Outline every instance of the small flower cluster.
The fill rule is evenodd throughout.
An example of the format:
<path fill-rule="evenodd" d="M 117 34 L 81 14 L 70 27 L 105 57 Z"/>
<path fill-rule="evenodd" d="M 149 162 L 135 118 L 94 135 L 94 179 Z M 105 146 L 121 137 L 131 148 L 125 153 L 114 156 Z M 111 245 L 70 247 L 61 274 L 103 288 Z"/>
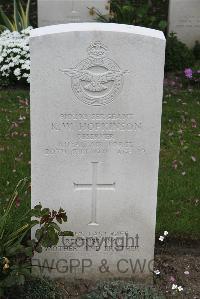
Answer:
<path fill-rule="evenodd" d="M 183 291 L 183 287 L 181 286 L 179 286 L 175 284 L 172 285 L 172 290 L 176 290 L 180 292 Z"/>
<path fill-rule="evenodd" d="M 164 235 L 159 237 L 159 241 L 163 242 L 165 238 L 168 234 L 168 231 L 164 231 Z"/>
<path fill-rule="evenodd" d="M 28 83 L 30 82 L 30 58 L 29 43 L 29 39 L 31 27 L 30 27 L 20 32 L 11 32 L 8 30 L 4 31 L 0 36 L 0 77 L 15 81 L 19 81 L 21 80 Z"/>
<path fill-rule="evenodd" d="M 200 70 L 193 70 L 190 68 L 188 68 L 184 70 L 184 74 L 185 78 L 189 80 L 194 83 L 199 83 L 200 81 Z"/>

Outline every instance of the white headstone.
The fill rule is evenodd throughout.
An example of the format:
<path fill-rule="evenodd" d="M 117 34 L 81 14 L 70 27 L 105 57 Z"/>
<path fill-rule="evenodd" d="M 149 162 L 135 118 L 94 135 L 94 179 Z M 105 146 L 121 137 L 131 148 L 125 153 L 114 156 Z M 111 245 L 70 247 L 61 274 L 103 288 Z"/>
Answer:
<path fill-rule="evenodd" d="M 62 229 L 71 230 L 76 234 L 71 240 L 66 238 L 60 240 L 59 245 L 44 252 L 34 259 L 34 263 L 43 265 L 46 258 L 53 269 L 46 272 L 53 275 L 84 278 L 101 278 L 119 276 L 134 276 L 144 278 L 149 277 L 153 266 L 156 213 L 161 117 L 165 39 L 162 32 L 145 28 L 117 24 L 86 23 L 53 26 L 33 30 L 31 40 L 31 117 L 32 151 L 32 205 L 41 201 L 44 207 L 49 207 L 57 210 L 61 207 L 67 211 L 69 221 Z"/>
<path fill-rule="evenodd" d="M 197 40 L 200 42 L 200 0 L 170 0 L 169 9 L 169 30 L 168 28 L 169 33 L 173 32 L 176 33 L 178 38 L 188 46 L 192 48 Z"/>
<path fill-rule="evenodd" d="M 108 0 L 38 0 L 38 27 L 45 26 L 70 23 L 78 22 L 76 23 L 83 22 L 95 22 L 98 17 L 94 12 L 93 8 L 94 8 L 103 15 L 108 15 L 110 7 Z"/>

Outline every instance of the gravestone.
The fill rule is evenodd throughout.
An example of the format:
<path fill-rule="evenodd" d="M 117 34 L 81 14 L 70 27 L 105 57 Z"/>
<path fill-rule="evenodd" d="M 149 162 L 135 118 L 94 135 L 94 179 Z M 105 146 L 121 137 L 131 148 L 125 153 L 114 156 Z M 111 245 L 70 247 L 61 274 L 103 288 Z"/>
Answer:
<path fill-rule="evenodd" d="M 97 20 L 98 16 L 94 12 L 94 8 L 103 15 L 108 15 L 110 7 L 108 0 L 38 0 L 38 27 L 45 26 L 70 23 L 78 22 L 76 23 L 83 22 L 93 22 Z"/>
<path fill-rule="evenodd" d="M 169 33 L 173 32 L 177 34 L 177 37 L 189 47 L 193 47 L 197 39 L 200 43 L 200 0 L 170 0 L 169 9 L 169 26 L 168 31 Z"/>
<path fill-rule="evenodd" d="M 75 236 L 60 238 L 58 246 L 50 248 L 35 256 L 33 263 L 40 266 L 51 267 L 45 273 L 49 275 L 95 279 L 97 278 L 134 276 L 140 279 L 149 279 L 153 267 L 159 157 L 164 58 L 165 48 L 165 39 L 162 32 L 146 28 L 115 24 L 85 23 L 53 26 L 36 29 L 31 32 L 31 125 L 32 147 L 32 206 L 41 202 L 43 206 L 58 210 L 61 207 L 67 211 L 68 223 L 63 226 L 63 230 L 72 230 Z"/>

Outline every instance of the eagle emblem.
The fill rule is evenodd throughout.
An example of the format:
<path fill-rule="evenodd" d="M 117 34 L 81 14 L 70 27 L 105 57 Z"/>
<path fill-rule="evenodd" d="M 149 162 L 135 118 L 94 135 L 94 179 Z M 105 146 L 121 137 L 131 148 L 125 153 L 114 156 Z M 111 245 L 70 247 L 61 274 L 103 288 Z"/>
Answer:
<path fill-rule="evenodd" d="M 88 49 L 88 58 L 82 61 L 74 68 L 60 70 L 65 74 L 71 77 L 71 83 L 72 89 L 76 97 L 81 101 L 86 104 L 96 106 L 106 105 L 114 100 L 116 96 L 120 93 L 123 86 L 123 78 L 127 71 L 122 71 L 118 65 L 114 61 L 107 57 L 108 48 L 98 41 L 91 43 Z"/>

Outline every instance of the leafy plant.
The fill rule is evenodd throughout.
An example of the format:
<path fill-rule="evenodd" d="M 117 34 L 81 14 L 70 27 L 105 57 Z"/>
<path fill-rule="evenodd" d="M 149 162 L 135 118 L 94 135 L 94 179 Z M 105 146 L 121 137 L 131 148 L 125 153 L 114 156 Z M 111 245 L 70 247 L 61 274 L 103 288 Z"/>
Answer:
<path fill-rule="evenodd" d="M 173 71 L 182 70 L 186 68 L 190 67 L 194 65 L 195 59 L 192 50 L 189 49 L 185 44 L 178 40 L 176 34 L 172 33 L 167 37 L 166 50 L 166 59 L 165 70 L 168 71 Z"/>
<path fill-rule="evenodd" d="M 28 0 L 27 3 L 26 8 L 24 9 L 21 2 L 16 0 L 13 0 L 14 11 L 13 16 L 11 19 L 6 15 L 1 7 L 0 8 L 0 31 L 8 30 L 11 31 L 17 31 L 19 32 L 25 29 L 30 26 L 29 18 L 30 2 L 32 0 Z"/>
<path fill-rule="evenodd" d="M 107 298 L 117 299 L 121 298 L 126 299 L 130 298 L 145 299 L 164 299 L 164 297 L 157 294 L 154 289 L 147 287 L 143 285 L 140 286 L 135 284 L 131 281 L 128 282 L 124 281 L 105 281 L 107 282 L 102 282 L 98 283 L 96 288 L 89 294 L 84 297 L 86 299 L 109 299 Z"/>
<path fill-rule="evenodd" d="M 13 194 L 5 207 L 1 207 L 0 214 L 0 296 L 3 296 L 7 289 L 13 286 L 24 284 L 26 277 L 30 276 L 31 264 L 29 259 L 33 256 L 35 252 L 42 252 L 42 247 L 50 247 L 57 244 L 60 235 L 73 235 L 73 233 L 68 231 L 62 231 L 57 223 L 61 224 L 67 221 L 67 216 L 63 209 L 60 208 L 58 212 L 54 211 L 51 211 L 47 208 L 42 208 L 41 204 L 37 205 L 34 209 L 28 209 L 21 217 L 17 217 L 17 212 L 21 215 L 19 202 L 21 193 L 25 192 L 29 187 L 28 179 L 24 179 L 19 182 Z M 37 225 L 36 235 L 36 239 L 30 239 L 30 229 Z M 13 227 L 13 216 L 15 216 L 16 220 Z M 34 216 L 34 219 L 30 218 Z"/>
<path fill-rule="evenodd" d="M 160 16 L 152 12 L 152 5 L 148 2 L 142 3 L 144 4 L 137 5 L 131 0 L 119 1 L 121 0 L 112 0 L 111 3 L 111 11 L 110 15 L 106 16 L 102 15 L 98 10 L 93 9 L 97 16 L 99 21 L 104 22 L 111 22 L 123 24 L 143 26 L 153 28 L 159 29 L 164 31 L 165 30 L 167 26 L 167 22 L 159 17 Z"/>
<path fill-rule="evenodd" d="M 46 277 L 33 277 L 35 278 L 28 279 L 24 285 L 16 289 L 15 290 L 11 289 L 8 295 L 10 299 L 19 299 L 17 298 L 24 299 L 40 299 L 38 298 L 47 299 L 64 299 L 64 292 L 61 287 L 59 283 Z"/>

